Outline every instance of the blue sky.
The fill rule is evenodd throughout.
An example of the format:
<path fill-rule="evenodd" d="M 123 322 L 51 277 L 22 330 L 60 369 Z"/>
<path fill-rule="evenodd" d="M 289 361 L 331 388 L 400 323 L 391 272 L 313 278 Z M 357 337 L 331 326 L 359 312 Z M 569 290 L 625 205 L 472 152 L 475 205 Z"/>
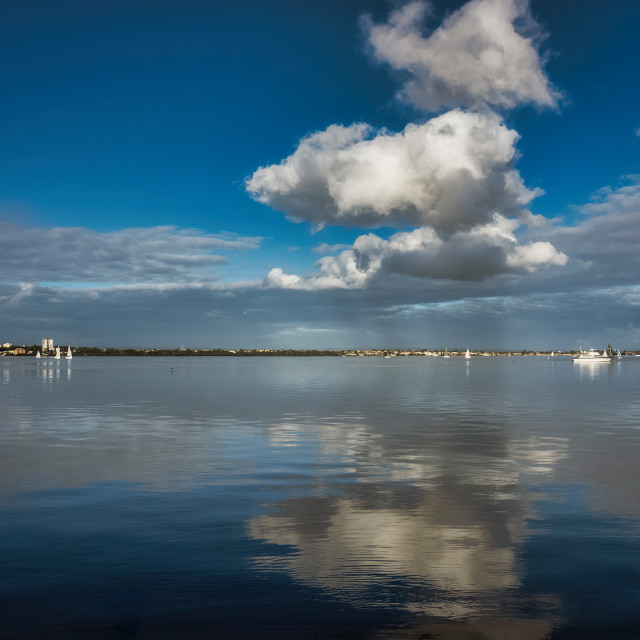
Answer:
<path fill-rule="evenodd" d="M 570 347 L 611 342 L 639 349 L 640 117 L 636 34 L 640 25 L 640 5 L 634 2 L 488 0 L 415 2 L 242 2 L 22 2 L 3 7 L 0 136 L 0 340 L 31 344 L 50 334 L 59 343 L 129 346 L 260 347 L 472 346 L 477 348 Z"/>

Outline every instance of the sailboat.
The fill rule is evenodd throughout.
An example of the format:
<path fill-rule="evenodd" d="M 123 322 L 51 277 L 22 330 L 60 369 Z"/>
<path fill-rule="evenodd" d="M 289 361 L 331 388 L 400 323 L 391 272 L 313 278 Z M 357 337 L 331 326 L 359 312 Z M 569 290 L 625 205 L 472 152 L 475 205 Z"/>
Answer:
<path fill-rule="evenodd" d="M 450 355 L 448 354 L 448 350 L 449 349 L 445 348 L 445 353 L 443 354 L 443 358 L 450 358 Z"/>
<path fill-rule="evenodd" d="M 466 352 L 464 357 L 466 358 L 464 359 L 470 359 L 471 357 L 469 349 L 467 348 Z"/>
<path fill-rule="evenodd" d="M 68 347 L 67 353 L 65 358 L 69 360 L 72 359 L 72 355 L 71 350 L 69 345 Z"/>
<path fill-rule="evenodd" d="M 56 347 L 56 349 L 54 357 L 56 359 L 60 359 L 61 355 L 60 351 L 60 347 Z"/>
<path fill-rule="evenodd" d="M 34 356 L 38 359 L 42 358 L 41 357 L 41 355 L 40 351 L 37 351 L 36 356 Z"/>

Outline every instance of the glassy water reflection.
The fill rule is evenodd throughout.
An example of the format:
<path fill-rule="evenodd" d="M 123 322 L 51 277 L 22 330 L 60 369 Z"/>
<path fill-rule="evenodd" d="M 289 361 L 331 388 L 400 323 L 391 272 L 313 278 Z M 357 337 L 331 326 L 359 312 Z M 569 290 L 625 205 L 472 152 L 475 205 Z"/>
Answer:
<path fill-rule="evenodd" d="M 0 427 L 0 593 L 9 637 L 246 638 L 566 638 L 637 637 L 640 555 L 638 483 L 640 362 L 625 360 L 609 365 L 577 366 L 567 359 L 521 358 L 395 358 L 173 358 L 169 359 L 87 358 L 61 363 L 24 358 L 0 358 L 3 412 Z"/>

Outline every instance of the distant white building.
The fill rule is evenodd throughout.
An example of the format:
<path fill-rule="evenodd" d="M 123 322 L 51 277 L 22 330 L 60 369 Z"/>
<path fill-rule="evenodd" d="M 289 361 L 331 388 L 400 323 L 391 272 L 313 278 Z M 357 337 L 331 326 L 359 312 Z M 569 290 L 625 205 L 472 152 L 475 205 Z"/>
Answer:
<path fill-rule="evenodd" d="M 53 351 L 54 347 L 53 344 L 53 340 L 50 338 L 45 338 L 43 339 L 42 340 L 42 351 L 45 352 Z"/>
<path fill-rule="evenodd" d="M 11 348 L 12 344 L 13 343 L 7 342 L 2 345 L 4 349 L 5 348 Z"/>

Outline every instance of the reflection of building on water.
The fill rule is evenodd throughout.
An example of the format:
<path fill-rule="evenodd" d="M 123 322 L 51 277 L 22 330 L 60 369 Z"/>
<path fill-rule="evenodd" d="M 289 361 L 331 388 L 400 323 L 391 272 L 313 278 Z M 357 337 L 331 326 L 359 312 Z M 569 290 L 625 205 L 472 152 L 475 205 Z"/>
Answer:
<path fill-rule="evenodd" d="M 60 366 L 54 367 L 47 367 L 39 368 L 39 374 L 42 379 L 43 383 L 50 383 L 54 381 L 60 379 Z M 69 373 L 67 374 L 67 378 L 70 378 Z M 71 370 L 67 369 L 68 372 Z"/>

